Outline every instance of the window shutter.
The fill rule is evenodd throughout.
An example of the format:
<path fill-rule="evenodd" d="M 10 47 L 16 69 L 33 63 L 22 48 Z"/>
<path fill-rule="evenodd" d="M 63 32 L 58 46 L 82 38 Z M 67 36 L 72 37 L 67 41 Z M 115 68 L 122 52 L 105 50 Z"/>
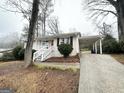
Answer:
<path fill-rule="evenodd" d="M 70 43 L 72 46 L 73 48 L 73 37 L 71 35 L 70 39 Z"/>
<path fill-rule="evenodd" d="M 57 38 L 57 47 L 59 44 L 59 38 Z"/>

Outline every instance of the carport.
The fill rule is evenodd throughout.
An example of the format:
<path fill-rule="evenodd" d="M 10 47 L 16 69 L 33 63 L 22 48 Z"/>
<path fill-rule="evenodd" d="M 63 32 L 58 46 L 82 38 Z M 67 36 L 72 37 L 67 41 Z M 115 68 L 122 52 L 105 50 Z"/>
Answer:
<path fill-rule="evenodd" d="M 80 49 L 87 47 L 92 46 L 93 51 L 97 54 L 98 52 L 98 47 L 99 49 L 100 54 L 102 54 L 102 43 L 103 35 L 97 35 L 95 36 L 83 36 L 79 38 L 79 45 Z"/>

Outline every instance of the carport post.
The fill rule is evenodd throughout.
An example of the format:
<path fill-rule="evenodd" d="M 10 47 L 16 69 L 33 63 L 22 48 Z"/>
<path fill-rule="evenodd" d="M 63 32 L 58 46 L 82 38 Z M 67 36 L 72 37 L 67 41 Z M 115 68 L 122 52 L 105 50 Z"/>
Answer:
<path fill-rule="evenodd" d="M 93 44 L 93 53 L 95 51 L 94 42 Z"/>
<path fill-rule="evenodd" d="M 95 52 L 97 55 L 97 40 L 95 43 Z"/>
<path fill-rule="evenodd" d="M 102 40 L 100 38 L 100 54 L 102 54 Z"/>

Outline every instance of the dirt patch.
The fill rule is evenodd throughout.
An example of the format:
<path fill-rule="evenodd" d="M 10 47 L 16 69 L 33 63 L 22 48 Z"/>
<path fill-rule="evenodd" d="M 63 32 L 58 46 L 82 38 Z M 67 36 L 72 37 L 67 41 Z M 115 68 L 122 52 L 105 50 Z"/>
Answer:
<path fill-rule="evenodd" d="M 35 68 L 23 69 L 12 70 L 12 69 L 13 68 L 9 68 L 7 69 L 11 69 L 11 70 L 7 70 L 9 71 L 5 74 L 0 75 L 0 88 L 10 88 L 14 89 L 15 93 L 77 93 L 78 87 L 79 76 L 79 72 L 74 73 L 69 71 L 50 70 L 39 70 Z M 6 69 L 1 69 L 0 72 L 5 70 Z"/>
<path fill-rule="evenodd" d="M 8 73 L 10 73 L 14 71 L 16 71 L 22 69 L 23 69 L 24 65 L 24 62 L 22 61 L 12 61 L 10 62 L 0 62 L 0 75 L 4 75 Z"/>
<path fill-rule="evenodd" d="M 124 54 L 111 54 L 112 58 L 113 57 L 119 62 L 123 64 L 124 64 Z"/>
<path fill-rule="evenodd" d="M 40 76 L 41 77 L 39 81 L 43 81 L 44 82 L 39 82 L 39 86 L 45 86 L 41 88 L 40 89 L 40 93 L 77 93 L 78 85 L 78 74 L 70 73 L 71 72 L 56 71 L 48 71 L 42 74 L 45 74 L 44 77 Z"/>

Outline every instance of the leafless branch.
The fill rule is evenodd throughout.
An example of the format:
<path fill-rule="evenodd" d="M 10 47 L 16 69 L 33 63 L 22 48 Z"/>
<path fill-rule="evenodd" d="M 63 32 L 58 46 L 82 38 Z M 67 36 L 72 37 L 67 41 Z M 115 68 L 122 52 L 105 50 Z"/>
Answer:
<path fill-rule="evenodd" d="M 90 9 L 93 11 L 97 10 L 98 11 L 106 12 L 114 14 L 116 16 L 118 16 L 117 13 L 114 12 L 114 11 L 101 9 Z"/>

